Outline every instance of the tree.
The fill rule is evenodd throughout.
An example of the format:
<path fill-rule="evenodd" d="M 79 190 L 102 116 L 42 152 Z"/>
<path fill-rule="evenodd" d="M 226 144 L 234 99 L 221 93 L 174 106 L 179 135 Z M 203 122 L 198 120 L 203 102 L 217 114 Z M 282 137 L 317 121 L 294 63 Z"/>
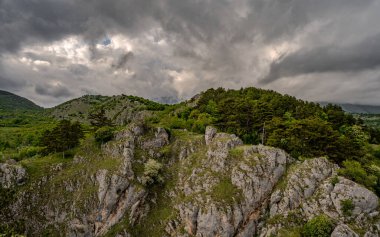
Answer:
<path fill-rule="evenodd" d="M 80 139 L 84 137 L 83 129 L 79 122 L 75 122 L 73 123 L 68 120 L 62 120 L 51 130 L 46 130 L 40 139 L 40 144 L 45 147 L 48 152 L 62 152 L 75 147 L 79 145 Z"/>
<path fill-rule="evenodd" d="M 88 119 L 90 120 L 91 125 L 98 128 L 106 126 L 112 126 L 114 125 L 110 119 L 106 117 L 105 112 L 105 111 L 103 108 L 98 111 L 95 111 L 91 113 L 88 115 Z"/>
<path fill-rule="evenodd" d="M 111 140 L 113 140 L 112 139 L 114 135 L 114 129 L 110 127 L 106 126 L 107 127 L 102 127 L 98 129 L 95 133 L 95 138 L 96 142 L 100 143 L 101 144 L 105 143 Z"/>

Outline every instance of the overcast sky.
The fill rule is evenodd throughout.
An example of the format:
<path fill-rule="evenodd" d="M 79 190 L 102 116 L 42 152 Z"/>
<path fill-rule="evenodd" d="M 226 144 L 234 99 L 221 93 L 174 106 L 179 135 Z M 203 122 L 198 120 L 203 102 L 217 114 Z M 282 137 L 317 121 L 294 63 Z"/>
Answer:
<path fill-rule="evenodd" d="M 186 98 L 211 87 L 237 88 L 251 86 L 271 89 L 307 100 L 370 104 L 380 105 L 380 0 L 84 0 L 0 0 L 0 88 L 26 97 L 43 106 L 51 106 L 85 94 L 131 94 L 151 98 L 166 96 Z"/>

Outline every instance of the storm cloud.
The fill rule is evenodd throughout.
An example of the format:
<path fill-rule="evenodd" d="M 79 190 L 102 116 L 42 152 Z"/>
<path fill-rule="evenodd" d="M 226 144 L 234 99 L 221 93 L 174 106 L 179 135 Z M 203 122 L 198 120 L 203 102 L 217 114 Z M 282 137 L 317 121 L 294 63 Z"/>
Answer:
<path fill-rule="evenodd" d="M 153 98 L 164 96 L 188 98 L 201 91 L 211 87 L 239 88 L 246 86 L 256 86 L 276 90 L 302 98 L 318 101 L 347 102 L 380 104 L 380 67 L 380 2 L 376 0 L 213 0 L 206 1 L 176 0 L 33 0 L 0 0 L 0 89 L 8 90 L 27 97 L 44 106 L 50 106 L 87 93 L 111 95 L 124 93 Z"/>

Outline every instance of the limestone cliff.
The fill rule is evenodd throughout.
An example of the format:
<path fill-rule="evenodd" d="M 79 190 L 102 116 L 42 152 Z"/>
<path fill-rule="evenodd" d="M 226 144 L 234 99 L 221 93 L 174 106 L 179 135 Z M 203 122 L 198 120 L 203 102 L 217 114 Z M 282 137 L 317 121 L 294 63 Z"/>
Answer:
<path fill-rule="evenodd" d="M 331 163 L 325 158 L 316 158 L 298 162 L 282 150 L 260 145 L 246 145 L 235 135 L 217 132 L 215 128 L 208 127 L 204 136 L 190 133 L 184 130 L 173 130 L 169 132 L 162 128 L 148 128 L 140 125 L 132 124 L 124 130 L 117 133 L 114 140 L 97 148 L 89 140 L 72 160 L 55 157 L 46 158 L 36 161 L 25 161 L 20 164 L 0 164 L 0 184 L 3 189 L 16 190 L 12 200 L 6 203 L 7 214 L 0 213 L 1 222 L 9 224 L 22 223 L 27 236 L 200 236 L 239 236 L 284 236 L 285 232 L 298 227 L 319 214 L 325 214 L 334 221 L 334 230 L 331 236 L 379 236 L 380 224 L 378 197 L 371 191 L 351 181 L 337 175 L 337 166 Z M 151 183 L 146 182 L 148 160 L 153 160 L 162 165 Z M 347 199 L 353 206 L 348 215 L 342 206 Z M 35 171 L 37 162 L 39 170 Z"/>

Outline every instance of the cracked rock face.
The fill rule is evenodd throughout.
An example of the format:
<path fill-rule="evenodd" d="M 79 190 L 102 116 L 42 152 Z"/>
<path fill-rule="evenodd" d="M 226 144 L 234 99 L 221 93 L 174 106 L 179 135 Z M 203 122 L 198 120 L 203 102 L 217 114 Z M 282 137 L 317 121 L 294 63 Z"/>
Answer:
<path fill-rule="evenodd" d="M 107 162 L 117 161 L 116 166 L 97 168 L 91 173 L 83 173 L 81 168 L 78 173 L 84 183 L 67 179 L 58 184 L 71 194 L 89 185 L 94 191 L 84 204 L 87 210 L 77 210 L 77 206 L 62 199 L 56 200 L 48 200 L 48 204 L 40 206 L 45 220 L 27 220 L 42 229 L 50 225 L 65 226 L 65 236 L 103 236 L 114 227 L 118 228 L 114 236 L 131 237 L 132 229 L 149 218 L 151 207 L 159 208 L 157 194 L 140 183 L 144 170 L 144 163 L 149 159 L 157 159 L 167 166 L 165 172 L 170 172 L 171 184 L 161 194 L 171 204 L 164 207 L 173 210 L 168 218 L 159 221 L 166 236 L 185 237 L 195 236 L 200 237 L 246 237 L 259 236 L 264 237 L 277 236 L 284 228 L 298 226 L 318 215 L 323 214 L 331 218 L 335 225 L 331 237 L 355 237 L 359 236 L 370 237 L 380 236 L 379 199 L 373 192 L 347 179 L 337 176 L 338 166 L 330 162 L 325 158 L 316 158 L 303 161 L 296 161 L 282 150 L 261 145 L 246 145 L 234 134 L 220 133 L 213 127 L 207 127 L 204 137 L 200 135 L 188 136 L 184 130 L 185 137 L 169 139 L 169 135 L 163 127 L 146 131 L 139 125 L 131 125 L 128 129 L 118 132 L 114 140 L 102 146 L 100 158 Z M 26 176 L 25 169 L 15 164 L 0 164 L 0 185 L 4 188 L 10 188 L 24 182 Z M 29 205 L 30 201 L 38 200 L 34 191 L 11 204 L 15 213 L 21 218 L 24 214 L 18 211 L 19 206 Z M 350 217 L 341 209 L 344 200 L 351 200 L 353 205 Z M 35 182 L 38 188 L 46 186 L 53 177 L 46 176 Z M 76 165 L 87 165 L 85 156 L 76 156 L 72 162 Z M 64 164 L 56 164 L 51 167 L 53 173 L 65 171 Z M 167 151 L 166 156 L 162 155 L 163 150 Z M 117 223 L 128 224 L 121 227 Z"/>
<path fill-rule="evenodd" d="M 222 133 L 216 133 L 216 129 L 208 127 L 205 136 L 206 150 L 196 153 L 182 161 L 182 167 L 188 167 L 191 162 L 199 162 L 189 175 L 181 174 L 179 186 L 185 189 L 178 188 L 178 193 L 184 192 L 185 196 L 191 196 L 193 200 L 180 202 L 176 207 L 179 213 L 176 227 L 170 226 L 170 236 L 182 236 L 179 232 L 182 227 L 186 232 L 185 236 L 198 236 L 251 236 L 257 233 L 259 220 L 265 212 L 269 197 L 275 185 L 286 171 L 286 166 L 293 161 L 283 150 L 261 146 L 238 147 L 244 143 L 234 135 Z M 217 189 L 221 183 L 223 188 L 234 190 L 233 197 L 227 203 L 217 198 L 219 194 Z M 232 162 L 230 151 L 235 148 L 240 157 L 235 157 L 236 161 Z M 222 189 L 221 192 L 229 192 Z"/>
<path fill-rule="evenodd" d="M 271 195 L 270 212 L 271 217 L 281 216 L 285 217 L 292 213 L 298 213 L 298 218 L 305 220 L 309 220 L 318 215 L 324 214 L 328 216 L 338 224 L 335 229 L 332 236 L 359 236 L 355 232 L 343 223 L 350 223 L 353 219 L 358 228 L 366 230 L 371 229 L 367 234 L 377 233 L 380 223 L 378 217 L 378 197 L 371 191 L 345 178 L 336 176 L 338 167 L 324 158 L 314 158 L 295 165 L 291 168 L 288 175 L 284 177 L 286 182 L 286 187 L 275 190 Z M 267 225 L 261 232 L 261 236 L 269 236 L 277 233 L 278 230 L 284 227 L 281 223 L 276 225 Z M 351 200 L 354 206 L 351 216 L 346 216 L 342 211 L 342 200 Z M 338 182 L 333 185 L 332 178 L 338 177 Z"/>
<path fill-rule="evenodd" d="M 378 198 L 373 192 L 353 182 L 342 177 L 338 177 L 339 181 L 334 186 L 331 179 L 337 175 L 338 166 L 330 162 L 325 158 L 317 158 L 295 163 L 293 159 L 282 150 L 263 146 L 243 146 L 240 140 L 232 134 L 217 133 L 215 128 L 207 127 L 205 135 L 206 149 L 198 151 L 186 157 L 181 157 L 181 167 L 191 167 L 190 171 L 183 170 L 179 171 L 180 180 L 173 198 L 178 200 L 178 195 L 190 197 L 174 205 L 179 214 L 175 219 L 168 223 L 166 229 L 169 236 L 255 236 L 277 236 L 279 230 L 285 227 L 287 223 L 269 224 L 265 221 L 269 218 L 279 216 L 285 217 L 295 212 L 302 221 L 306 221 L 320 214 L 326 214 L 337 223 L 332 236 L 359 236 L 346 223 L 355 220 L 360 229 L 368 230 L 365 236 L 378 236 Z M 227 183 L 235 189 L 234 197 L 227 202 L 219 201 L 214 189 L 222 182 Z M 354 207 L 351 218 L 342 214 L 341 200 L 349 199 L 353 201 Z M 229 189 L 227 185 L 223 191 Z"/>
<path fill-rule="evenodd" d="M 284 214 L 299 207 L 307 199 L 311 197 L 322 182 L 336 173 L 337 167 L 328 161 L 324 158 L 315 158 L 317 159 L 305 160 L 302 164 L 298 166 L 296 172 L 292 172 L 287 180 L 287 184 L 286 188 L 282 191 L 278 190 L 272 194 L 271 200 L 271 204 L 270 215 L 273 216 L 277 214 Z"/>
<path fill-rule="evenodd" d="M 22 167 L 17 165 L 2 163 L 0 163 L 0 186 L 7 189 L 12 188 L 18 185 L 22 185 L 26 180 L 26 170 Z"/>
<path fill-rule="evenodd" d="M 96 175 L 96 179 L 99 185 L 98 194 L 99 205 L 96 214 L 95 230 L 94 232 L 95 236 L 100 236 L 105 234 L 112 226 L 116 224 L 125 216 L 129 216 L 130 224 L 136 221 L 140 214 L 138 209 L 144 202 L 147 192 L 143 189 L 133 184 L 132 182 L 135 178 L 132 168 L 132 161 L 135 157 L 135 141 L 138 135 L 142 135 L 142 128 L 135 126 L 131 130 L 123 131 L 116 135 L 117 141 L 116 145 L 110 145 L 105 147 L 105 149 L 109 154 L 122 158 L 122 164 L 119 170 L 116 174 L 108 175 L 108 170 L 99 170 Z"/>
<path fill-rule="evenodd" d="M 359 237 L 359 235 L 358 235 L 346 225 L 342 224 L 341 224 L 336 227 L 331 235 L 331 237 Z"/>

